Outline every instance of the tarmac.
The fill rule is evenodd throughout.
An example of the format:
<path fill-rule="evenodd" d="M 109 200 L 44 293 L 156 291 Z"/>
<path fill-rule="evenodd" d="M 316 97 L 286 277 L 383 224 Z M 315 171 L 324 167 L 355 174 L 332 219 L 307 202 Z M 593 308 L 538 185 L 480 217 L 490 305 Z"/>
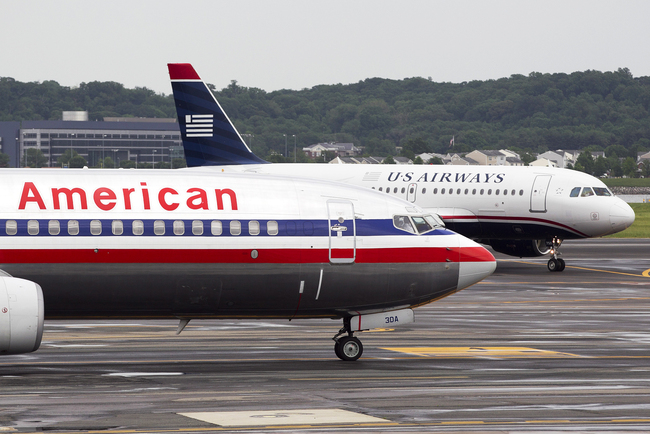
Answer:
<path fill-rule="evenodd" d="M 498 254 L 497 272 L 484 281 L 443 300 L 414 310 L 416 322 L 400 328 L 375 330 L 358 334 L 364 345 L 364 355 L 356 362 L 342 362 L 334 355 L 332 338 L 341 326 L 337 320 L 264 321 L 192 321 L 178 337 L 176 321 L 47 321 L 42 347 L 35 353 L 0 358 L 0 432 L 106 433 L 233 432 L 391 432 L 517 433 L 522 432 L 650 432 L 650 240 L 595 239 L 565 242 L 561 249 L 567 266 L 564 272 L 548 272 L 545 258 L 513 258 Z"/>

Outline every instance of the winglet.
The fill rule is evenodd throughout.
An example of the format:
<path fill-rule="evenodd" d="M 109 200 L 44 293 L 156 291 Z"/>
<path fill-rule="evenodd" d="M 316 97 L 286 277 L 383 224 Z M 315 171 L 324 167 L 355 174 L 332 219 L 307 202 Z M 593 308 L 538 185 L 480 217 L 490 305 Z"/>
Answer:
<path fill-rule="evenodd" d="M 266 162 L 255 155 L 246 144 L 210 90 L 189 63 L 175 63 L 168 66 L 186 160 L 188 167 L 223 165 L 261 164 Z"/>

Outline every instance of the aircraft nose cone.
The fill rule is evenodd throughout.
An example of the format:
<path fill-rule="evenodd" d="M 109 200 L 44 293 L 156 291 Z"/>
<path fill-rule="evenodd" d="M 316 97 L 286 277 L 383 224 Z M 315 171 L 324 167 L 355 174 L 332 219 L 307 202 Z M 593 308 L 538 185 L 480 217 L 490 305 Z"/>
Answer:
<path fill-rule="evenodd" d="M 491 253 L 479 244 L 465 238 L 466 242 L 461 242 L 460 255 L 458 285 L 458 290 L 468 287 L 478 282 L 491 275 L 496 270 L 496 260 Z"/>
<path fill-rule="evenodd" d="M 610 210 L 610 221 L 612 228 L 612 233 L 619 232 L 631 226 L 635 219 L 635 214 L 632 208 L 626 203 L 621 200 L 620 202 L 613 205 Z"/>

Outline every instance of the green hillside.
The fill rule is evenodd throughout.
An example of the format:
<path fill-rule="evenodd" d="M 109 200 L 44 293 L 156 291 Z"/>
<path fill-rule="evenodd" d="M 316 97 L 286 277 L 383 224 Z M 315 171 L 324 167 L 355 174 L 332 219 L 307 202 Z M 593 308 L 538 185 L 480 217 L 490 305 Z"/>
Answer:
<path fill-rule="evenodd" d="M 629 70 L 623 68 L 613 72 L 586 71 L 567 74 L 543 74 L 515 75 L 497 80 L 456 83 L 438 83 L 419 77 L 400 80 L 370 78 L 353 84 L 321 85 L 308 89 L 267 92 L 257 88 L 239 86 L 236 81 L 214 93 L 241 133 L 248 134 L 247 140 L 258 155 L 266 157 L 274 153 L 285 153 L 285 145 L 293 152 L 294 136 L 297 148 L 324 141 L 352 142 L 365 148 L 366 155 L 395 155 L 398 145 L 406 156 L 422 152 L 468 152 L 474 149 L 510 148 L 526 154 L 561 148 L 572 149 L 604 150 L 611 156 L 636 158 L 637 150 L 650 150 L 650 77 L 633 77 Z M 0 79 L 0 121 L 23 120 L 61 119 L 61 110 L 88 110 L 90 119 L 100 120 L 105 116 L 175 117 L 174 103 L 169 95 L 157 94 L 146 88 L 127 89 L 115 82 L 90 82 L 71 89 L 54 82 L 24 83 L 5 77 Z M 455 147 L 449 148 L 451 136 L 455 137 Z"/>

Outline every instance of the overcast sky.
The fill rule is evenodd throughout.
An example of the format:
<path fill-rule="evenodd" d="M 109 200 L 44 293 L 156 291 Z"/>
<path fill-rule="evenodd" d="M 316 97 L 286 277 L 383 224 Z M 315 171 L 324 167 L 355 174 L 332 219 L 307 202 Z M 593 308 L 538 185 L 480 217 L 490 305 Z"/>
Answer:
<path fill-rule="evenodd" d="M 91 81 L 117 81 L 130 88 L 145 87 L 167 94 L 171 93 L 166 65 L 170 62 L 191 62 L 203 79 L 221 89 L 235 79 L 242 86 L 271 90 L 309 88 L 318 84 L 353 83 L 372 77 L 399 79 L 417 76 L 428 77 L 437 82 L 458 82 L 501 78 L 516 74 L 570 72 L 587 70 L 612 71 L 627 66 L 635 77 L 650 76 L 650 1 L 640 0 L 516 0 L 457 0 L 453 1 L 417 0 L 227 0 L 112 0 L 108 1 L 72 0 L 0 0 L 0 76 L 23 81 L 54 80 L 68 87 Z"/>

